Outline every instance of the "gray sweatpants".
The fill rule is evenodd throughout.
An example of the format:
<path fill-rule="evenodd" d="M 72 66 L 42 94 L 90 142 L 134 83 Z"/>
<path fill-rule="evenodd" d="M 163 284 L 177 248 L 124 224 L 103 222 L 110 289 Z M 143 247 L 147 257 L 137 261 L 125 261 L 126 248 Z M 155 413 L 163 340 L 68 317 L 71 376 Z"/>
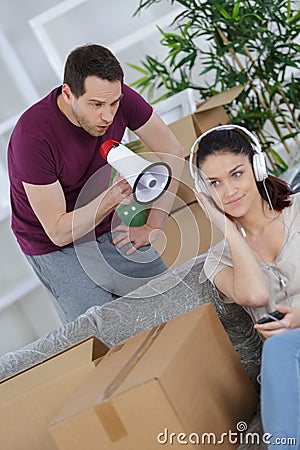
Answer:
<path fill-rule="evenodd" d="M 108 232 L 94 241 L 70 246 L 57 251 L 42 255 L 26 257 L 37 275 L 50 294 L 60 319 L 63 324 L 73 320 L 92 306 L 104 304 L 119 296 L 127 294 L 167 270 L 165 265 L 158 254 L 152 246 L 142 247 L 128 257 L 125 252 L 130 248 L 129 244 L 120 250 L 111 243 L 111 233 Z"/>

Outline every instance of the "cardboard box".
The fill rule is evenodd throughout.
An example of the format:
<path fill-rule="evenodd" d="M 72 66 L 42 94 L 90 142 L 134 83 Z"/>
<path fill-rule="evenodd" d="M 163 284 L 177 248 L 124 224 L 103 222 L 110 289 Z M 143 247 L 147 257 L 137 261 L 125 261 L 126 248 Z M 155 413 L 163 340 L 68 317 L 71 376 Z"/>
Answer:
<path fill-rule="evenodd" d="M 171 213 L 166 222 L 161 236 L 152 244 L 161 256 L 168 268 L 173 268 L 182 264 L 192 258 L 206 252 L 212 246 L 224 238 L 219 229 L 208 220 L 203 212 L 197 202 L 196 202 Z"/>
<path fill-rule="evenodd" d="M 243 91 L 244 86 L 238 86 L 222 92 L 199 104 L 194 114 L 183 118 L 169 125 L 169 127 L 185 149 L 185 156 L 189 157 L 191 148 L 195 140 L 204 132 L 216 126 L 227 124 L 230 122 L 229 118 L 223 106 L 230 103 Z"/>
<path fill-rule="evenodd" d="M 4 450 L 56 450 L 55 445 L 48 430 L 48 425 L 50 421 L 58 412 L 73 391 L 78 387 L 81 382 L 95 367 L 100 359 L 109 349 L 96 338 L 90 338 L 61 352 L 39 364 L 9 378 L 0 383 L 0 447 Z"/>
<path fill-rule="evenodd" d="M 174 211 L 183 206 L 191 203 L 197 201 L 193 191 L 194 187 L 194 181 L 190 173 L 189 162 L 187 157 L 184 164 L 184 165 L 175 199 L 172 206 L 171 211 Z"/>
<path fill-rule="evenodd" d="M 206 304 L 155 328 L 119 343 L 102 359 L 101 363 L 84 381 L 77 391 L 50 425 L 50 431 L 59 450 L 146 450 L 161 449 L 161 441 L 167 440 L 167 448 L 178 449 L 183 447 L 176 439 L 188 439 L 196 433 L 200 438 L 200 443 L 204 433 L 213 433 L 217 439 L 221 439 L 221 434 L 229 431 L 236 432 L 236 426 L 239 421 L 249 422 L 254 412 L 257 402 L 257 395 L 211 304 Z M 237 448 L 225 439 L 222 449 Z M 201 448 L 211 449 L 211 444 L 201 444 Z M 188 443 L 187 448 L 196 448 Z M 168 443 L 170 439 L 174 440 L 172 444 Z"/>
<path fill-rule="evenodd" d="M 229 118 L 223 106 L 230 103 L 243 91 L 244 86 L 237 86 L 218 94 L 197 105 L 197 108 L 195 112 L 171 123 L 168 126 L 184 148 L 186 157 L 190 155 L 190 150 L 195 140 L 204 132 L 215 126 L 227 124 L 230 122 Z M 130 148 L 136 148 L 138 152 L 150 153 L 149 149 L 140 141 L 138 140 L 128 144 Z"/>

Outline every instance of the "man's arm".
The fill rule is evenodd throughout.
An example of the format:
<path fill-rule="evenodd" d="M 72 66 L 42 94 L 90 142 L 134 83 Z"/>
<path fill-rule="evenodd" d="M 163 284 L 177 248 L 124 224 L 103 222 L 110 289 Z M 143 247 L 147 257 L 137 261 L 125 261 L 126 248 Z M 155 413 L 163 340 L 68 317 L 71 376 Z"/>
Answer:
<path fill-rule="evenodd" d="M 114 241 L 117 246 L 121 247 L 131 241 L 134 246 L 128 252 L 128 254 L 132 253 L 141 246 L 149 244 L 149 239 L 153 242 L 159 233 L 157 230 L 161 230 L 163 227 L 173 203 L 178 187 L 184 164 L 184 149 L 171 131 L 154 111 L 149 120 L 141 127 L 133 132 L 140 138 L 151 151 L 156 153 L 161 160 L 169 164 L 172 170 L 172 180 L 167 192 L 159 199 L 155 202 L 149 214 L 147 222 L 144 226 L 131 228 L 129 233 L 126 227 L 120 226 L 115 229 L 121 233 L 114 237 Z"/>
<path fill-rule="evenodd" d="M 125 179 L 121 179 L 114 183 L 112 187 L 102 193 L 86 205 L 71 212 L 66 213 L 66 206 L 65 197 L 59 181 L 46 185 L 35 185 L 22 182 L 30 204 L 37 217 L 51 241 L 58 246 L 64 246 L 83 236 L 94 228 L 121 202 L 125 203 L 131 201 L 131 188 Z"/>
<path fill-rule="evenodd" d="M 156 153 L 161 160 L 169 164 L 172 170 L 172 180 L 168 191 L 174 195 L 165 195 L 159 200 L 155 202 L 153 210 L 149 213 L 148 224 L 157 228 L 162 228 L 173 203 L 175 194 L 176 194 L 184 165 L 184 149 L 171 131 L 154 111 L 150 119 L 142 127 L 135 131 L 135 132 L 151 151 Z M 165 212 L 165 214 L 158 214 L 158 211 L 154 208 L 158 208 Z"/>

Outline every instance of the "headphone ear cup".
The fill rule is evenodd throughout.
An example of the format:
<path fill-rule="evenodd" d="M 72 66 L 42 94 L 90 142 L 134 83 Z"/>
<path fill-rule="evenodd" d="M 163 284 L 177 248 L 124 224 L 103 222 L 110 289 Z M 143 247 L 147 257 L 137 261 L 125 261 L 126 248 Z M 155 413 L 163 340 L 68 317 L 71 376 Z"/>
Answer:
<path fill-rule="evenodd" d="M 260 153 L 255 153 L 253 156 L 253 169 L 256 180 L 257 181 L 261 181 L 265 180 L 268 176 L 268 172 L 267 167 L 266 160 L 265 156 L 263 152 L 258 152 Z"/>
<path fill-rule="evenodd" d="M 202 181 L 198 178 L 195 182 L 195 188 L 198 193 L 204 192 L 203 191 Z"/>
<path fill-rule="evenodd" d="M 207 187 L 205 183 L 201 177 L 197 175 L 197 178 L 195 180 L 195 187 L 197 192 L 200 193 L 204 193 L 210 195 L 210 194 Z"/>

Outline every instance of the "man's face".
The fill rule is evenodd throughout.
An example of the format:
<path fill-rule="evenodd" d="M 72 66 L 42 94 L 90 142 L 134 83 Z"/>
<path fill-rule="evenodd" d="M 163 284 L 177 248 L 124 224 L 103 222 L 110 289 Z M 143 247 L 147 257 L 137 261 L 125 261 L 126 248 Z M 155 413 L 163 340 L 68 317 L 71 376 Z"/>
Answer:
<path fill-rule="evenodd" d="M 101 136 L 105 133 L 113 121 L 115 115 L 119 106 L 122 96 L 121 85 L 121 81 L 107 81 L 94 76 L 86 77 L 85 84 L 85 93 L 77 99 L 71 92 L 69 105 L 70 107 L 71 118 L 74 123 L 82 128 L 91 135 L 96 137 Z"/>

